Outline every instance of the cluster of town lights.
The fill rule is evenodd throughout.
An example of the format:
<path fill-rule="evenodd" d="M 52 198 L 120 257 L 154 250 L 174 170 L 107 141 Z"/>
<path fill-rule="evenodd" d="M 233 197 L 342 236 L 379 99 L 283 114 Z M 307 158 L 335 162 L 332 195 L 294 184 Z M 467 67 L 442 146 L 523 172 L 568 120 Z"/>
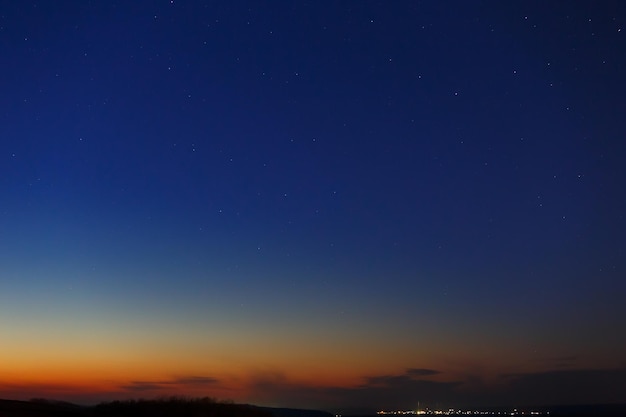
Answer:
<path fill-rule="evenodd" d="M 515 409 L 511 411 L 489 411 L 467 410 L 459 410 L 450 408 L 446 410 L 433 410 L 429 409 L 423 410 L 412 410 L 404 411 L 400 410 L 394 411 L 378 411 L 377 415 L 489 415 L 512 416 L 535 415 L 549 415 L 549 412 L 531 411 L 522 411 Z"/>

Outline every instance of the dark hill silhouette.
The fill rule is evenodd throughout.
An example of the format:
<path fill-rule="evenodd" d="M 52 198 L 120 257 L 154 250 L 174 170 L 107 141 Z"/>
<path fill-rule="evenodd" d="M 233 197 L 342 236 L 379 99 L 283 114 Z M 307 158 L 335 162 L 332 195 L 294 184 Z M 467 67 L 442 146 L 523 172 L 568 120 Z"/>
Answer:
<path fill-rule="evenodd" d="M 37 399 L 28 402 L 24 401 L 6 400 L 0 400 L 0 416 L 5 417 L 78 417 L 86 415 L 86 408 L 69 403 L 49 400 Z"/>
<path fill-rule="evenodd" d="M 261 407 L 251 405 L 217 401 L 210 398 L 193 399 L 180 397 L 171 397 L 149 400 L 130 400 L 106 402 L 93 406 L 81 406 L 65 402 L 43 399 L 34 399 L 30 401 L 0 400 L 0 417 L 6 417 L 329 417 L 333 416 L 329 413 L 320 411 Z"/>

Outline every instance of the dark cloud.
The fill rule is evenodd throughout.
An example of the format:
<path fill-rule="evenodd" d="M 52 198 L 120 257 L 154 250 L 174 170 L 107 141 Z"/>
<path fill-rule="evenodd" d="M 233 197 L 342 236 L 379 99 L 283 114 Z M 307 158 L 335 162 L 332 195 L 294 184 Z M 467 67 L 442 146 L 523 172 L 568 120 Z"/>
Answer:
<path fill-rule="evenodd" d="M 558 356 L 560 357 L 556 357 L 550 358 L 551 361 L 558 362 L 572 362 L 577 360 L 579 358 L 576 356 Z"/>
<path fill-rule="evenodd" d="M 216 384 L 220 381 L 217 378 L 204 376 L 190 376 L 188 377 L 184 377 L 178 378 L 171 382 L 174 384 L 189 385 L 211 385 Z"/>
<path fill-rule="evenodd" d="M 133 381 L 127 385 L 121 386 L 122 389 L 128 391 L 140 392 L 147 391 L 159 390 L 165 388 L 164 384 L 156 382 L 140 381 Z"/>
<path fill-rule="evenodd" d="M 414 368 L 408 368 L 404 374 L 396 375 L 383 375 L 366 377 L 363 387 L 380 386 L 387 386 L 391 387 L 396 386 L 401 386 L 415 380 L 420 380 L 426 377 L 436 375 L 442 373 L 439 371 L 430 369 Z"/>
<path fill-rule="evenodd" d="M 130 384 L 119 387 L 126 391 L 136 391 L 134 392 L 161 390 L 171 388 L 176 386 L 181 387 L 200 386 L 213 385 L 219 383 L 219 379 L 209 376 L 184 376 L 186 377 L 181 377 L 170 380 L 158 381 L 132 381 Z"/>
<path fill-rule="evenodd" d="M 404 375 L 382 375 L 378 376 L 374 376 L 366 377 L 364 383 L 361 387 L 365 388 L 370 387 L 391 387 L 401 385 L 411 380 L 410 376 Z"/>
<path fill-rule="evenodd" d="M 407 369 L 406 374 L 413 377 L 426 376 L 431 376 L 436 375 L 442 373 L 439 371 L 430 369 L 416 368 L 411 368 Z"/>

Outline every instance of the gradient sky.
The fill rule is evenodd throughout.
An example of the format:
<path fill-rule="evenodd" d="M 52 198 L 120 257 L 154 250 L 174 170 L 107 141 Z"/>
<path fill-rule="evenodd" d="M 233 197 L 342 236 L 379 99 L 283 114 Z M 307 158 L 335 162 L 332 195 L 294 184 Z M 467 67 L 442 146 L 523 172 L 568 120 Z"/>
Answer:
<path fill-rule="evenodd" d="M 171 395 L 207 396 L 265 405 L 320 408 L 328 410 L 412 408 L 422 405 L 560 404 L 626 402 L 626 37 L 626 2 L 614 1 L 63 1 L 0 1 L 0 398 L 46 397 L 88 403 L 119 398 Z"/>

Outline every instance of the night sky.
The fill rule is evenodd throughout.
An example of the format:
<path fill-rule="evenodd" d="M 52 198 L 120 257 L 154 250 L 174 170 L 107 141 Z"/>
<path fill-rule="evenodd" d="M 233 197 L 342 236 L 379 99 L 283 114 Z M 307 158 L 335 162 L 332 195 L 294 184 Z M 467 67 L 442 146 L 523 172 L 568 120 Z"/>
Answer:
<path fill-rule="evenodd" d="M 424 406 L 567 404 L 626 402 L 626 1 L 60 1 L 0 1 L 0 398 L 43 397 L 90 403 L 114 399 L 169 395 L 206 396 L 262 405 L 316 408 L 332 411 L 413 408 Z"/>

